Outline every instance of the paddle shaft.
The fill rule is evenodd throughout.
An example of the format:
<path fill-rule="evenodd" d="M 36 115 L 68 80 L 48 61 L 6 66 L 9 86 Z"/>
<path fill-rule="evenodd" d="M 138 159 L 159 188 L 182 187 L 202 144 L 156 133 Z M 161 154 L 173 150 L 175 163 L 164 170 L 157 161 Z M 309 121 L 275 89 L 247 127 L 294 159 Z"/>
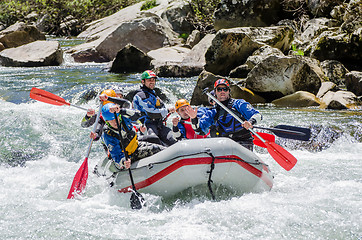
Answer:
<path fill-rule="evenodd" d="M 101 102 L 99 106 L 99 110 L 96 117 L 95 123 L 93 128 L 93 132 L 97 132 L 96 131 L 100 117 L 101 113 L 101 108 L 102 110 L 103 103 Z M 92 144 L 94 139 L 92 138 L 91 137 L 90 141 L 86 156 L 86 158 L 88 158 L 91 150 Z M 76 105 L 75 107 L 77 107 Z"/>
<path fill-rule="evenodd" d="M 255 126 L 254 128 L 262 129 L 267 130 L 274 132 L 279 132 L 288 133 L 296 135 L 305 136 L 306 134 L 302 132 L 300 132 L 289 130 L 284 129 L 272 128 L 263 127 Z"/>

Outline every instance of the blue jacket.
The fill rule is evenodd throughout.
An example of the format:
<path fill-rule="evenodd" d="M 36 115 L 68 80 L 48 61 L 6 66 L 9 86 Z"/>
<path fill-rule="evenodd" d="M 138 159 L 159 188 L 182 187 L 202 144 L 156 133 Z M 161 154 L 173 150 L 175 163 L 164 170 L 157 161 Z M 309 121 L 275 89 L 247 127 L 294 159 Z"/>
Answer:
<path fill-rule="evenodd" d="M 158 121 L 162 123 L 162 120 L 167 116 L 168 112 L 168 110 L 162 100 L 157 96 L 155 91 L 148 88 L 144 86 L 142 86 L 140 90 L 136 93 L 133 99 L 133 104 L 134 108 L 140 111 L 146 116 L 141 117 L 140 120 L 145 123 L 149 121 Z"/>
<path fill-rule="evenodd" d="M 238 136 L 242 136 L 246 138 L 250 137 L 250 132 L 243 128 L 240 122 L 234 118 L 234 117 L 219 106 L 212 107 L 214 108 L 206 110 L 204 115 L 202 117 L 198 118 L 198 122 L 195 126 L 197 131 L 208 132 L 210 127 L 215 124 L 219 136 L 231 136 L 236 132 Z M 229 99 L 223 103 L 243 120 L 250 120 L 252 116 L 260 112 L 255 109 L 249 103 L 242 99 Z"/>

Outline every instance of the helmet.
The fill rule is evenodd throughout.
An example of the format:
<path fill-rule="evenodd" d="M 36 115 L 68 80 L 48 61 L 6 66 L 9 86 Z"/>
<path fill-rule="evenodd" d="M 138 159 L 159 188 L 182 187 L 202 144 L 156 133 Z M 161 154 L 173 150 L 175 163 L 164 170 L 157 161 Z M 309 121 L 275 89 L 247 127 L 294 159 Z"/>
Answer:
<path fill-rule="evenodd" d="M 215 81 L 214 85 L 214 89 L 217 88 L 218 85 L 226 85 L 228 88 L 230 86 L 228 81 L 224 79 L 217 79 L 219 80 Z"/>
<path fill-rule="evenodd" d="M 116 94 L 114 90 L 112 89 L 106 89 L 108 90 L 104 90 L 101 94 L 101 95 L 104 94 L 110 97 L 116 97 Z M 112 103 L 109 101 L 103 101 L 103 105 L 107 104 L 108 103 Z"/>
<path fill-rule="evenodd" d="M 175 105 L 175 109 L 177 110 L 181 107 L 186 105 L 190 105 L 190 104 L 187 100 L 183 99 L 179 99 L 181 100 L 176 101 Z"/>
<path fill-rule="evenodd" d="M 109 121 L 115 119 L 114 113 L 112 113 L 109 111 L 109 107 L 107 111 L 107 106 L 103 106 L 105 107 L 102 107 L 101 112 L 102 110 L 102 116 L 105 121 Z M 108 106 L 111 106 L 115 104 L 110 102 L 109 102 L 108 105 L 109 103 L 112 104 Z"/>
<path fill-rule="evenodd" d="M 150 70 L 147 70 L 143 72 L 141 76 L 142 81 L 143 80 L 146 79 L 157 78 L 157 76 L 154 72 Z"/>

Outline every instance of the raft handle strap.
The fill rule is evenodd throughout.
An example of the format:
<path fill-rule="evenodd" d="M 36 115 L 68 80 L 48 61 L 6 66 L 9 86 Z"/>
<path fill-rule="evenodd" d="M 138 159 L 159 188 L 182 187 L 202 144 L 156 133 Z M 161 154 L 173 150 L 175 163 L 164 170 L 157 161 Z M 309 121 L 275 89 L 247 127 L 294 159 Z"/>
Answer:
<path fill-rule="evenodd" d="M 211 152 L 211 150 L 211 149 L 209 148 L 205 149 L 205 153 L 209 155 L 212 159 L 210 166 L 210 170 L 206 172 L 209 173 L 208 184 L 207 182 L 209 190 L 213 200 L 215 200 L 215 196 L 212 189 L 211 183 L 213 183 L 212 178 L 211 180 L 213 169 L 214 171 L 215 165 L 214 163 L 215 159 L 215 158 Z"/>

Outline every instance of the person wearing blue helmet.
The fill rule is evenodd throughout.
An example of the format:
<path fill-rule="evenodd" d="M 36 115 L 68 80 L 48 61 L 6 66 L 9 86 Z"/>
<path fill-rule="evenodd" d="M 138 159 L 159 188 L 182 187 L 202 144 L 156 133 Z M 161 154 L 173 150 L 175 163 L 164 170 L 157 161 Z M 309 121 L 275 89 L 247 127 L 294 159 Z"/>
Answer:
<path fill-rule="evenodd" d="M 195 131 L 201 131 L 206 132 L 214 124 L 216 128 L 216 136 L 221 137 L 228 137 L 232 139 L 252 151 L 253 149 L 253 137 L 248 129 L 262 120 L 261 114 L 248 103 L 243 99 L 233 99 L 230 95 L 230 86 L 228 81 L 224 79 L 218 79 L 214 85 L 214 89 L 217 101 L 218 100 L 227 107 L 245 122 L 241 123 L 233 117 L 233 116 L 218 105 L 206 111 L 204 115 L 200 118 L 197 116 L 197 112 L 191 108 L 188 109 L 188 113 L 191 118 L 192 126 Z"/>
<path fill-rule="evenodd" d="M 151 70 L 147 70 L 142 73 L 141 78 L 142 85 L 140 89 L 135 93 L 133 100 L 133 104 L 134 108 L 140 111 L 143 115 L 140 119 L 145 125 L 149 129 L 150 129 L 158 136 L 165 146 L 169 146 L 177 142 L 177 141 L 173 136 L 172 130 L 166 126 L 165 127 L 164 121 L 168 115 L 175 112 L 175 107 L 167 108 L 164 103 L 156 93 L 154 89 L 155 87 L 157 77 L 155 73 Z"/>
<path fill-rule="evenodd" d="M 107 128 L 103 132 L 103 137 L 107 147 L 109 150 L 115 165 L 118 169 L 129 168 L 132 162 L 136 161 L 154 154 L 164 149 L 164 146 L 144 141 L 139 141 L 137 133 L 133 127 L 132 122 L 138 119 L 141 115 L 140 111 L 134 109 L 122 108 L 117 104 L 110 102 L 102 106 L 102 116 L 106 123 Z M 121 134 L 120 136 L 115 117 L 115 112 L 121 127 Z M 123 142 L 125 150 L 130 159 L 126 159 L 121 144 Z M 100 99 L 107 102 L 107 95 L 101 95 Z"/>

